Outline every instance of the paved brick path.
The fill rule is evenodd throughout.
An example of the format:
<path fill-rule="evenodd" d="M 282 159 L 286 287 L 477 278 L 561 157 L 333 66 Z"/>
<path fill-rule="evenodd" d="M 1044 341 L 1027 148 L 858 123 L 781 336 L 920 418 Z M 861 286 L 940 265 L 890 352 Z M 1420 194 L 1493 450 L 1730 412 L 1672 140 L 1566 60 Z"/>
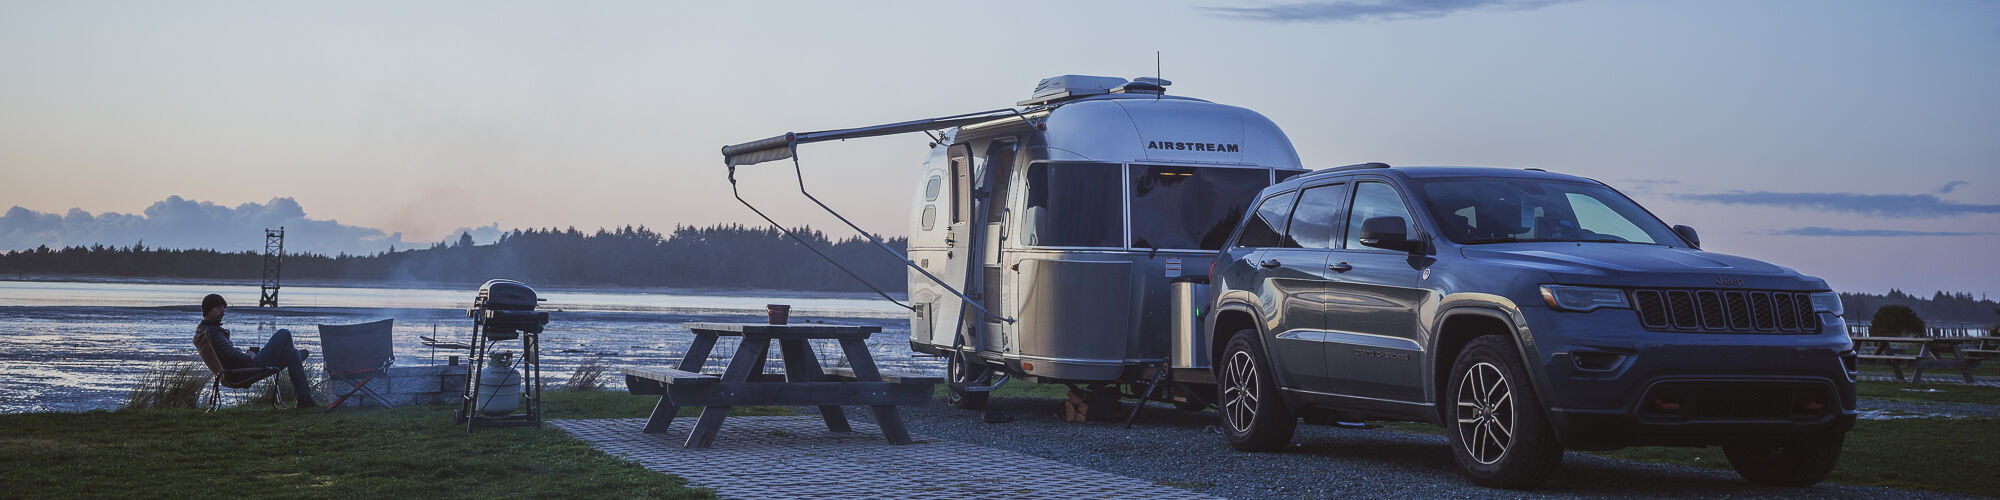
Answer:
<path fill-rule="evenodd" d="M 554 420 L 549 423 L 605 452 L 656 471 L 674 474 L 688 479 L 692 486 L 714 488 L 719 496 L 735 498 L 977 498 L 1008 497 L 1069 498 L 1211 498 L 1192 492 L 1013 452 L 914 435 L 916 444 L 895 447 L 884 442 L 876 425 L 852 420 L 853 433 L 830 433 L 818 416 L 757 417 L 733 416 L 726 421 L 713 449 L 689 450 L 680 447 L 696 418 L 678 418 L 666 434 L 642 434 L 645 419 Z"/>

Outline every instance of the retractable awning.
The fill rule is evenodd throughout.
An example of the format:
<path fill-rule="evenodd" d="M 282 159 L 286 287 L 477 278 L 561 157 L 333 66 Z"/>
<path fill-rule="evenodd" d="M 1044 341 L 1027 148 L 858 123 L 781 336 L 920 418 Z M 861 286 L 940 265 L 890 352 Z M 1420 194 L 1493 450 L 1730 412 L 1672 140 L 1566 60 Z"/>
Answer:
<path fill-rule="evenodd" d="M 789 133 L 765 139 L 735 145 L 725 146 L 721 149 L 726 164 L 731 167 L 792 158 L 794 145 L 808 143 L 899 134 L 953 128 L 1003 118 L 1019 116 L 1019 112 L 1011 108 L 864 127 L 800 133 Z"/>

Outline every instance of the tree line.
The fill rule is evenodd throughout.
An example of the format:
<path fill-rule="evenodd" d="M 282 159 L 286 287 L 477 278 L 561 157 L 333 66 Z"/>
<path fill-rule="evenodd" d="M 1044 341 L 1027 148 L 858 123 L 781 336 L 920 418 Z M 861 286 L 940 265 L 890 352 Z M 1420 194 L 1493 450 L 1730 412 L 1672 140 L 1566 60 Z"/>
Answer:
<path fill-rule="evenodd" d="M 665 235 L 640 225 L 584 233 L 574 228 L 517 229 L 503 234 L 497 243 L 476 246 L 469 234 L 462 234 L 455 243 L 440 242 L 424 249 L 389 250 L 371 255 L 288 253 L 281 259 L 283 280 L 353 280 L 408 283 L 475 284 L 498 277 L 542 285 L 865 291 L 866 287 L 775 228 L 719 225 L 707 227 L 682 226 Z M 10 251 L 0 255 L 0 275 L 61 275 L 205 279 L 258 280 L 263 276 L 263 255 L 256 251 L 230 252 L 202 249 L 155 249 L 140 242 L 124 248 L 97 245 Z M 873 285 L 894 293 L 905 290 L 904 264 L 863 237 L 834 240 L 808 226 L 792 232 Z M 899 253 L 907 246 L 904 237 L 883 240 Z"/>
<path fill-rule="evenodd" d="M 1932 323 L 1941 322 L 1984 324 L 2000 323 L 2000 303 L 1983 297 L 1975 298 L 1971 293 L 1951 293 L 1938 291 L 1928 298 L 1906 293 L 1892 288 L 1885 296 L 1861 293 L 1840 293 L 1844 313 L 1843 317 L 1850 323 L 1870 322 L 1881 307 L 1892 305 L 1907 307 L 1918 316 Z"/>

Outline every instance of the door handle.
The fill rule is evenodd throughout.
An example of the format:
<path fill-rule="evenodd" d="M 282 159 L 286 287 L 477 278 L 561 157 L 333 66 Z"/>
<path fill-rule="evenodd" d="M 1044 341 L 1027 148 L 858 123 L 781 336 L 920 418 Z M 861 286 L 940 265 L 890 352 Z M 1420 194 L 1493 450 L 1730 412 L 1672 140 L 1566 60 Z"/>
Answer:
<path fill-rule="evenodd" d="M 1276 268 L 1282 265 L 1277 259 L 1268 259 L 1261 262 L 1259 266 L 1266 268 Z"/>
<path fill-rule="evenodd" d="M 1343 273 L 1352 270 L 1353 266 L 1346 262 L 1339 262 L 1328 266 L 1330 270 Z"/>

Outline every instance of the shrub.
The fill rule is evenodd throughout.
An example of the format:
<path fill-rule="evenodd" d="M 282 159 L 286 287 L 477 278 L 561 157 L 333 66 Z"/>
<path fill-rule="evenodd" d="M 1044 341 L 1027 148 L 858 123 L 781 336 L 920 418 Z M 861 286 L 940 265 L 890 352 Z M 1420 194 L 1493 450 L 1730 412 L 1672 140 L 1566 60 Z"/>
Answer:
<path fill-rule="evenodd" d="M 210 374 L 207 368 L 198 361 L 186 361 L 158 366 L 147 372 L 139 383 L 129 392 L 121 410 L 138 410 L 201 407 L 200 398 L 210 381 Z"/>
<path fill-rule="evenodd" d="M 567 391 L 592 391 L 603 390 L 605 383 L 605 374 L 608 368 L 600 362 L 602 358 L 592 357 L 587 361 L 577 366 L 568 381 L 558 387 L 558 390 Z"/>
<path fill-rule="evenodd" d="M 1924 336 L 1926 331 L 1926 324 L 1912 309 L 1907 306 L 1895 304 L 1883 305 L 1876 310 L 1869 327 L 1869 336 L 1903 336 L 1908 333 L 1912 336 Z"/>

